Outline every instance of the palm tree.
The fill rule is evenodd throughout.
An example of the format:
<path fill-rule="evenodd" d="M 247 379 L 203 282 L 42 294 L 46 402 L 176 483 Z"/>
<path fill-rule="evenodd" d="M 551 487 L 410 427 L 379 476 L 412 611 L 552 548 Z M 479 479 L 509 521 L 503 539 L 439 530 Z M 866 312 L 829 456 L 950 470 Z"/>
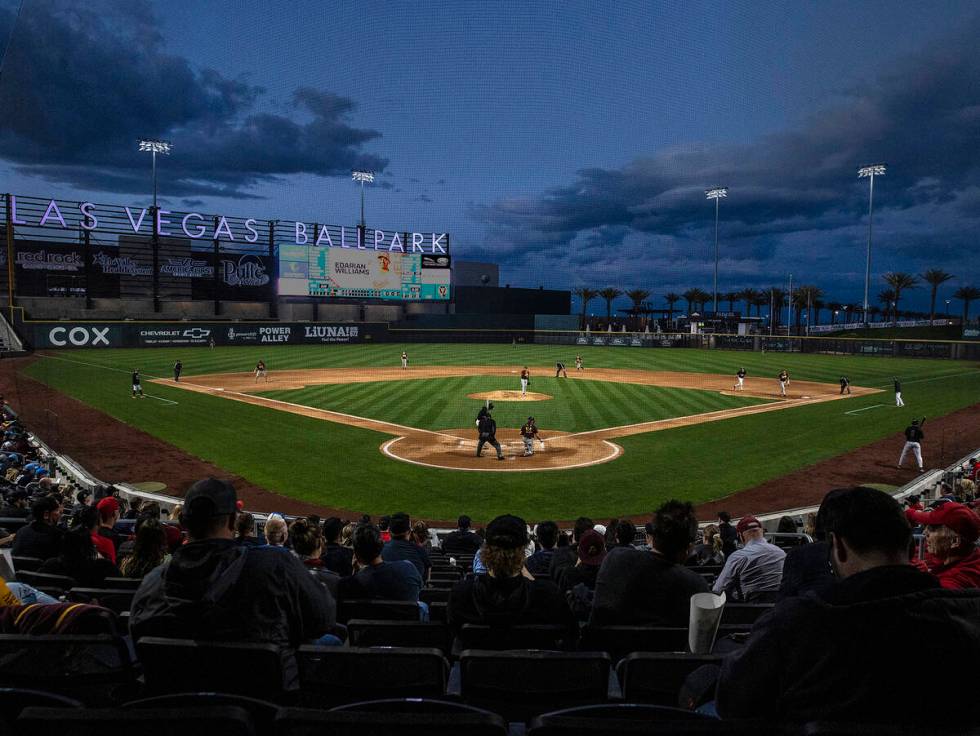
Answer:
<path fill-rule="evenodd" d="M 883 277 L 884 281 L 890 285 L 894 291 L 895 296 L 894 298 L 895 306 L 893 323 L 897 326 L 897 313 L 902 291 L 906 289 L 918 288 L 919 280 L 916 275 L 900 272 L 888 272 Z"/>
<path fill-rule="evenodd" d="M 931 324 L 935 317 L 935 305 L 937 297 L 938 287 L 942 284 L 956 277 L 940 269 L 931 268 L 925 271 L 921 276 L 924 281 L 930 285 L 931 289 L 929 319 Z"/>
<path fill-rule="evenodd" d="M 698 297 L 701 290 L 695 288 L 691 288 L 681 294 L 682 298 L 687 302 L 687 312 L 689 317 L 694 311 L 694 306 L 697 302 Z"/>
<path fill-rule="evenodd" d="M 713 295 L 707 291 L 697 288 L 695 290 L 697 297 L 696 301 L 699 306 L 699 310 L 702 314 L 705 312 L 706 304 L 708 301 L 713 299 Z"/>
<path fill-rule="evenodd" d="M 586 316 L 588 303 L 599 295 L 596 290 L 585 287 L 578 287 L 573 292 L 575 296 L 581 299 L 582 303 L 582 329 L 584 329 L 586 324 Z"/>
<path fill-rule="evenodd" d="M 734 312 L 734 303 L 741 299 L 741 292 L 736 292 L 730 291 L 723 294 L 722 297 L 723 300 L 728 302 L 729 309 L 727 310 L 731 313 Z"/>
<path fill-rule="evenodd" d="M 782 308 L 785 304 L 787 297 L 787 292 L 779 287 L 773 287 L 769 289 L 769 299 L 767 300 L 771 307 L 771 312 L 770 317 L 772 324 L 777 328 L 780 324 L 780 319 Z"/>
<path fill-rule="evenodd" d="M 682 299 L 681 295 L 672 292 L 668 292 L 664 297 L 664 298 L 668 305 L 668 321 L 672 321 L 672 317 L 674 309 L 674 304 Z"/>
<path fill-rule="evenodd" d="M 752 288 L 746 288 L 739 292 L 737 298 L 745 302 L 746 308 L 746 317 L 751 317 L 751 308 L 754 304 L 759 292 Z"/>
<path fill-rule="evenodd" d="M 642 308 L 642 303 L 648 299 L 651 293 L 650 291 L 641 289 L 633 289 L 625 292 L 625 296 L 630 299 L 633 304 L 636 322 L 635 325 L 636 329 L 639 330 L 641 320 L 640 311 Z"/>
<path fill-rule="evenodd" d="M 969 312 L 970 302 L 980 299 L 980 289 L 970 286 L 962 286 L 953 294 L 954 298 L 963 301 L 963 323 L 966 324 L 969 319 Z"/>
<path fill-rule="evenodd" d="M 606 301 L 607 311 L 607 327 L 611 322 L 612 302 L 617 298 L 622 295 L 623 292 L 619 289 L 612 287 L 608 287 L 599 291 L 599 296 Z"/>
<path fill-rule="evenodd" d="M 814 312 L 813 324 L 816 325 L 820 324 L 820 315 L 822 311 L 826 306 L 823 300 L 818 298 L 813 300 L 812 305 Z"/>
<path fill-rule="evenodd" d="M 883 321 L 888 321 L 889 315 L 893 313 L 895 305 L 895 292 L 891 289 L 882 290 L 878 295 L 878 300 L 884 305 L 883 314 Z"/>
<path fill-rule="evenodd" d="M 765 291 L 758 291 L 752 290 L 756 292 L 751 301 L 752 305 L 756 307 L 756 317 L 761 319 L 761 307 L 769 304 L 770 294 Z"/>
<path fill-rule="evenodd" d="M 871 317 L 870 321 L 874 321 L 874 318 L 881 314 L 881 309 L 876 305 L 870 305 L 868 312 Z"/>

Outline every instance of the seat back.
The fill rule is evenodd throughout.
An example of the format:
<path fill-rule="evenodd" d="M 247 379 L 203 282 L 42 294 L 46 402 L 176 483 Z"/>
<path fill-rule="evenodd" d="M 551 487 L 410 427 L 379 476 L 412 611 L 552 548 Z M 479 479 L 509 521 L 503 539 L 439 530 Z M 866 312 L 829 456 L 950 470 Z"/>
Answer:
<path fill-rule="evenodd" d="M 35 588 L 59 596 L 66 592 L 76 584 L 72 578 L 66 576 L 43 573 L 25 570 L 21 570 L 16 573 L 16 578 L 18 582 L 22 582 Z"/>
<path fill-rule="evenodd" d="M 17 688 L 6 688 L 0 687 L 0 733 L 14 733 L 13 723 L 23 710 L 28 707 L 39 706 L 57 708 L 82 708 L 82 703 L 77 700 L 49 692 Z"/>
<path fill-rule="evenodd" d="M 420 617 L 418 604 L 410 601 L 398 601 L 375 599 L 342 599 L 339 603 L 337 613 L 337 621 L 344 624 L 351 619 L 388 620 L 418 621 Z"/>
<path fill-rule="evenodd" d="M 448 602 L 451 589 L 447 588 L 441 588 L 425 587 L 420 592 L 420 600 L 428 604 L 436 602 Z"/>
<path fill-rule="evenodd" d="M 177 733 L 186 736 L 204 736 L 208 734 L 220 734 L 224 736 L 254 736 L 255 732 L 249 712 L 233 705 L 189 709 L 161 708 L 142 710 L 126 710 L 106 708 L 81 710 L 58 708 L 30 707 L 22 712 L 16 724 L 22 733 L 38 736 L 122 736 L 172 736 Z"/>
<path fill-rule="evenodd" d="M 240 708 L 248 713 L 257 732 L 261 734 L 272 734 L 279 706 L 269 701 L 244 696 L 218 692 L 187 692 L 144 698 L 126 703 L 122 707 L 128 710 L 142 710 L 165 709 L 181 710 L 207 708 L 218 706 L 232 706 Z"/>
<path fill-rule="evenodd" d="M 453 648 L 456 654 L 466 649 L 497 650 L 530 649 L 559 651 L 570 648 L 571 642 L 567 642 L 568 631 L 565 627 L 553 625 L 520 625 L 505 627 L 465 624 L 457 636 Z"/>
<path fill-rule="evenodd" d="M 142 582 L 142 578 L 114 577 L 108 577 L 104 579 L 103 588 L 111 590 L 129 590 L 136 591 Z"/>
<path fill-rule="evenodd" d="M 111 610 L 118 614 L 130 610 L 136 590 L 127 590 L 96 588 L 72 587 L 67 594 L 68 600 L 74 602 L 88 603 L 102 606 Z"/>
<path fill-rule="evenodd" d="M 448 672 L 448 664 L 440 650 L 432 648 L 348 648 L 309 645 L 300 647 L 297 653 L 300 677 L 299 704 L 313 707 L 326 708 L 370 698 L 437 697 L 445 695 Z"/>
<path fill-rule="evenodd" d="M 772 610 L 775 605 L 771 603 L 726 603 L 722 613 L 721 625 L 738 624 L 754 624 L 756 620 L 764 614 Z"/>
<path fill-rule="evenodd" d="M 395 734 L 402 736 L 508 736 L 507 723 L 498 715 L 490 713 L 428 712 L 417 712 L 409 714 L 402 712 L 364 712 L 353 710 L 337 710 L 327 711 L 297 708 L 284 708 L 279 713 L 276 724 L 276 736 L 366 736 L 370 734 Z"/>
<path fill-rule="evenodd" d="M 533 719 L 527 732 L 528 736 L 567 736 L 571 734 L 669 734 L 673 735 L 731 733 L 729 724 L 694 712 L 651 705 L 621 704 L 576 707 L 544 714 Z"/>
<path fill-rule="evenodd" d="M 678 706 L 681 689 L 689 675 L 699 667 L 710 664 L 719 665 L 722 658 L 716 655 L 706 655 L 642 652 L 629 654 L 617 666 L 617 672 L 626 702 L 650 704 L 673 707 Z"/>
<path fill-rule="evenodd" d="M 359 619 L 351 619 L 347 624 L 349 642 L 351 646 L 363 648 L 383 646 L 392 647 L 409 647 L 438 649 L 444 654 L 449 654 L 451 647 L 451 635 L 447 625 L 439 622 L 399 621 L 378 621 Z"/>
<path fill-rule="evenodd" d="M 688 629 L 683 627 L 634 626 L 599 626 L 587 625 L 582 631 L 579 649 L 585 651 L 600 651 L 608 653 L 613 661 L 617 662 L 629 653 L 636 652 L 689 652 Z"/>
<path fill-rule="evenodd" d="M 38 570 L 45 561 L 40 558 L 25 556 L 15 556 L 11 555 L 11 560 L 13 567 L 15 573 L 26 572 L 33 572 Z M 0 527 L 4 528 L 12 532 L 10 528 L 4 524 L 0 523 Z"/>
<path fill-rule="evenodd" d="M 610 681 L 610 659 L 605 653 L 586 652 L 507 651 L 465 650 L 460 657 L 460 694 L 464 702 L 501 714 L 509 721 L 525 721 L 535 715 L 573 705 L 607 702 Z"/>

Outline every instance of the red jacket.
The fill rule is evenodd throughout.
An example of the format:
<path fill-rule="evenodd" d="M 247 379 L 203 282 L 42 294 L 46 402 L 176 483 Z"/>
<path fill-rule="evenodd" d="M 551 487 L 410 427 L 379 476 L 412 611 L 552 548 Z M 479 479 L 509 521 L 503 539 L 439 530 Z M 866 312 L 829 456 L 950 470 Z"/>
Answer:
<path fill-rule="evenodd" d="M 951 564 L 934 566 L 930 567 L 929 572 L 936 576 L 943 588 L 950 589 L 959 589 L 980 588 L 980 549 L 975 548 L 967 557 Z"/>
<path fill-rule="evenodd" d="M 117 558 L 115 546 L 109 538 L 101 536 L 94 532 L 91 537 L 96 550 L 106 559 L 115 564 Z"/>

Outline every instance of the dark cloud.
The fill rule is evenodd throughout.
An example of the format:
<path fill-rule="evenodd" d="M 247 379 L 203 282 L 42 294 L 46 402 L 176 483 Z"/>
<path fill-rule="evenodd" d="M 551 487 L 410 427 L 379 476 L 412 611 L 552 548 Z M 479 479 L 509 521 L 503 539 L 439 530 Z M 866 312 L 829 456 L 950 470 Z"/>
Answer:
<path fill-rule="evenodd" d="M 304 86 L 292 92 L 290 117 L 255 110 L 264 90 L 245 79 L 229 79 L 213 69 L 194 69 L 187 59 L 167 53 L 151 7 L 143 0 L 70 3 L 65 0 L 39 0 L 24 7 L 9 51 L 0 88 L 0 156 L 14 164 L 20 173 L 92 189 L 121 192 L 146 191 L 146 155 L 135 152 L 138 137 L 171 138 L 175 146 L 161 171 L 161 183 L 170 195 L 250 197 L 249 189 L 259 183 L 299 173 L 345 177 L 353 167 L 382 171 L 388 161 L 363 152 L 363 145 L 381 136 L 376 130 L 354 128 L 348 121 L 356 105 L 352 99 Z M 0 10 L 0 38 L 7 38 L 14 15 Z"/>

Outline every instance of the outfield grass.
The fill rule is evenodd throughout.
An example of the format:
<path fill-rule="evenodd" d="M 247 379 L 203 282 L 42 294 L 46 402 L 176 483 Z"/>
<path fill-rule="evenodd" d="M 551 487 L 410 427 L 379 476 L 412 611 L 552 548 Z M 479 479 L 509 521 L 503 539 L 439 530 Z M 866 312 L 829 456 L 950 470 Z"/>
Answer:
<path fill-rule="evenodd" d="M 404 508 L 427 518 L 451 519 L 463 511 L 483 521 L 505 510 L 531 518 L 573 518 L 582 513 L 598 517 L 647 512 L 665 498 L 680 497 L 697 502 L 722 497 L 900 431 L 912 415 L 938 416 L 975 403 L 980 395 L 980 371 L 974 363 L 933 360 L 665 349 L 535 346 L 386 344 L 359 346 L 222 348 L 64 351 L 55 358 L 39 358 L 27 373 L 131 425 L 262 486 L 310 502 L 377 514 Z M 261 357 L 272 369 L 397 365 L 402 349 L 408 350 L 413 365 L 549 365 L 559 358 L 570 364 L 576 353 L 584 356 L 587 367 L 630 368 L 731 374 L 741 364 L 753 375 L 773 376 L 783 366 L 797 379 L 833 382 L 844 373 L 857 385 L 889 388 L 892 375 L 902 377 L 907 409 L 893 409 L 890 394 L 878 394 L 622 438 L 624 457 L 597 467 L 539 473 L 477 473 L 430 469 L 383 458 L 377 449 L 388 435 L 161 386 L 147 385 L 148 393 L 178 404 L 129 400 L 129 371 L 138 366 L 147 376 L 169 376 L 174 359 L 182 359 L 186 375 L 250 370 Z M 850 416 L 845 411 L 878 404 L 888 405 Z M 549 393 L 535 380 L 531 388 Z M 935 451 L 927 438 L 925 453 Z"/>

